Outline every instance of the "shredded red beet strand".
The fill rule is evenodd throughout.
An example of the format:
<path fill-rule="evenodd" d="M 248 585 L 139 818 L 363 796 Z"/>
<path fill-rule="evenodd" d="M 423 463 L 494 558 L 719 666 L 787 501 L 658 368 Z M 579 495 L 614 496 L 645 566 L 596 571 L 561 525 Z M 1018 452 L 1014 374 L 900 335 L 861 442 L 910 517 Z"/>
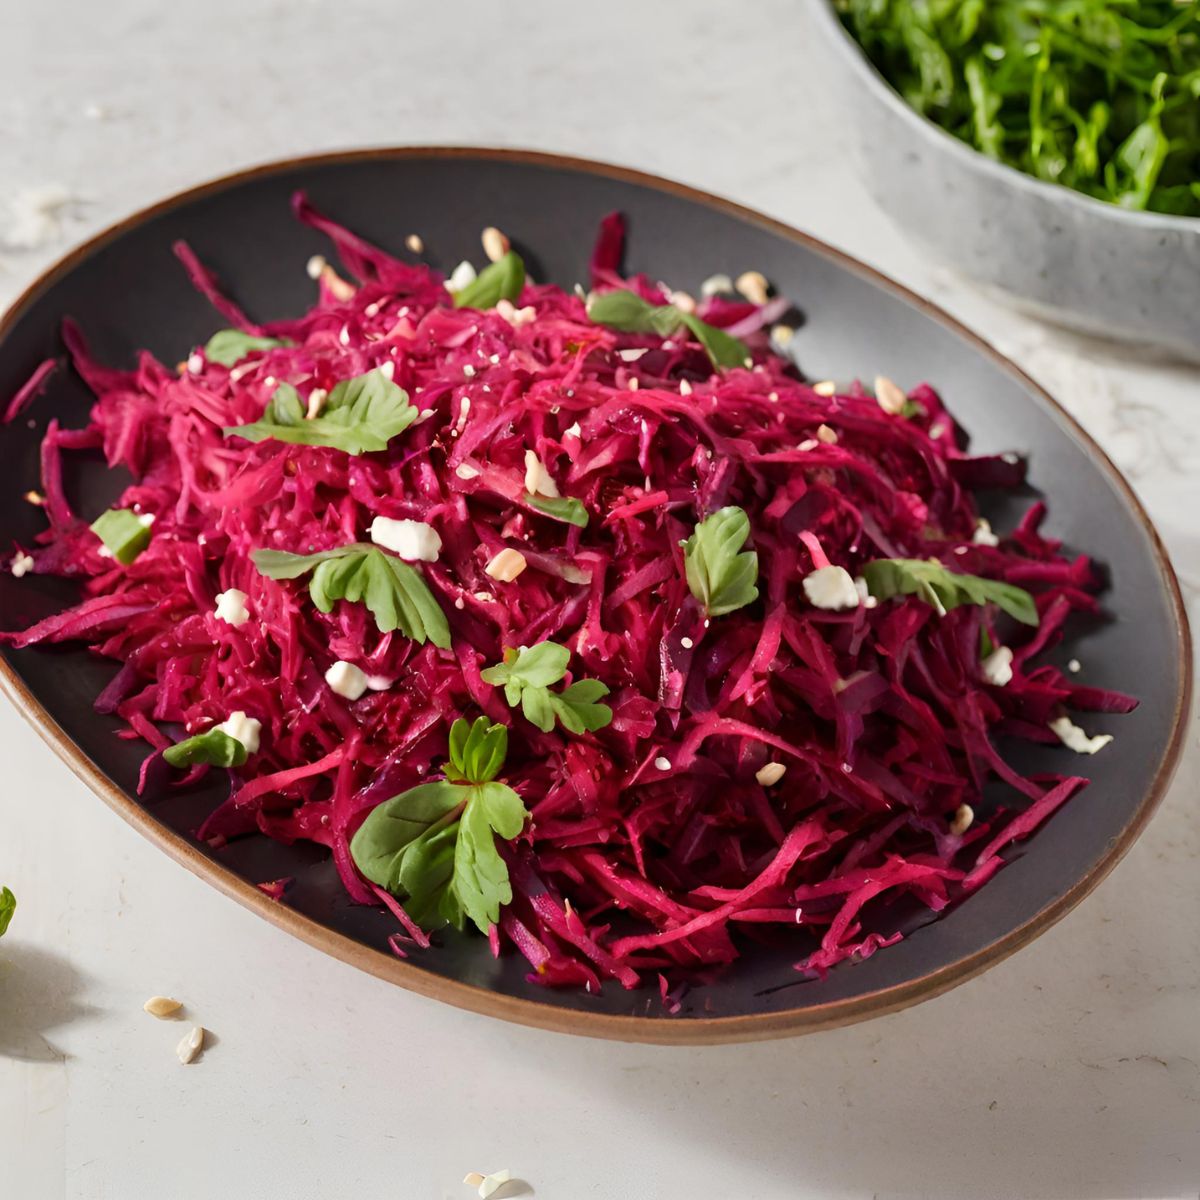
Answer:
<path fill-rule="evenodd" d="M 76 639 L 124 666 L 96 705 L 161 750 L 160 722 L 195 733 L 239 710 L 262 722 L 261 749 L 231 773 L 231 794 L 200 831 L 215 845 L 251 832 L 326 845 L 353 900 L 388 906 L 402 926 L 394 950 L 428 944 L 396 899 L 358 876 L 347 843 L 372 807 L 440 770 L 452 721 L 481 712 L 511 730 L 505 775 L 533 815 L 517 842 L 502 844 L 515 895 L 489 934 L 493 953 L 515 948 L 540 983 L 598 989 L 606 979 L 658 986 L 669 1008 L 680 1007 L 674 987 L 737 958 L 747 939 L 773 927 L 797 947 L 798 968 L 814 974 L 899 940 L 890 904 L 905 895 L 938 912 L 986 880 L 1001 863 L 999 850 L 1028 835 L 1087 782 L 1075 776 L 1023 778 L 994 749 L 998 732 L 1053 741 L 1046 725 L 1068 708 L 1127 712 L 1133 701 L 1075 684 L 1036 657 L 1056 643 L 1071 611 L 1096 612 L 1094 572 L 1040 533 L 1041 505 L 997 545 L 976 538 L 979 518 L 969 487 L 1019 484 L 1024 467 L 1009 457 L 971 458 L 936 392 L 920 385 L 905 415 L 888 412 L 858 385 L 820 394 L 769 348 L 763 328 L 783 307 L 708 299 L 698 316 L 746 339 L 754 365 L 715 373 L 698 341 L 616 332 L 590 322 L 581 298 L 552 285 L 526 284 L 516 311 L 454 309 L 439 273 L 397 261 L 295 199 L 296 215 L 329 235 L 360 284 L 324 275 L 317 305 L 301 319 L 254 325 L 185 245 L 175 249 L 195 282 L 230 322 L 291 344 L 254 352 L 230 369 L 197 354 L 175 370 L 143 353 L 131 372 L 96 365 L 74 325 L 64 335 L 77 369 L 98 395 L 85 431 L 49 427 L 42 453 L 48 527 L 31 550 L 36 570 L 80 579 L 82 603 L 6 639 L 16 647 Z M 365 606 L 342 601 L 320 614 L 302 584 L 265 579 L 249 556 L 264 547 L 304 553 L 362 540 L 375 516 L 416 519 L 436 527 L 444 549 L 423 573 L 453 633 L 450 651 L 380 633 Z M 386 363 L 424 417 L 377 453 L 225 438 L 221 428 L 258 420 L 280 380 L 307 396 Z M 943 614 L 911 597 L 827 612 L 807 602 L 803 577 L 830 562 L 852 573 L 883 557 L 934 558 L 953 570 L 1021 584 L 1037 598 L 1040 628 L 1017 627 L 989 607 L 965 605 Z M 505 649 L 551 639 L 571 648 L 571 675 L 604 681 L 614 720 L 596 734 L 540 733 L 479 676 Z M 708 621 L 685 580 L 681 545 L 702 518 L 728 504 L 746 510 L 759 563 L 757 602 Z M 97 447 L 135 478 L 118 505 L 155 516 L 149 546 L 127 567 L 114 562 L 62 492 L 62 452 Z M 587 528 L 560 523 L 524 504 L 526 451 L 535 451 L 563 494 L 585 505 Z M 623 223 L 607 217 L 591 264 L 595 286 L 630 288 L 657 305 L 670 298 L 656 282 L 620 276 Z M 394 683 L 350 703 L 325 684 L 325 669 L 340 658 Z M 1012 681 L 997 687 L 982 674 L 983 634 L 1014 650 Z M 241 589 L 252 618 L 236 628 L 213 614 L 217 592 Z M 504 546 L 521 550 L 528 568 L 508 583 L 483 570 Z M 983 784 L 997 775 L 1013 788 L 1007 811 L 981 802 Z M 52 368 L 45 363 L 7 409 L 12 417 L 34 398 Z M 787 770 L 765 786 L 755 775 L 770 762 Z M 266 881 L 266 894 L 283 897 L 284 881 Z M 163 773 L 142 773 L 150 792 Z"/>

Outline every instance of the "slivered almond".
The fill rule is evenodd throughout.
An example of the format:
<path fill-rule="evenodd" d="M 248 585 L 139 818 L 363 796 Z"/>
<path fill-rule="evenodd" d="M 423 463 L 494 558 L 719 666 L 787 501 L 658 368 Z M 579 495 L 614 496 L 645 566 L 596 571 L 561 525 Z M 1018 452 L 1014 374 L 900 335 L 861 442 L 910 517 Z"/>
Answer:
<path fill-rule="evenodd" d="M 424 249 L 423 239 L 417 233 L 411 233 L 405 239 L 405 245 L 408 250 L 415 254 L 421 254 Z"/>
<path fill-rule="evenodd" d="M 205 1032 L 201 1026 L 194 1026 L 180 1041 L 177 1046 L 176 1052 L 181 1064 L 186 1065 L 192 1063 L 203 1047 Z"/>
<path fill-rule="evenodd" d="M 817 440 L 822 443 L 828 445 L 835 445 L 838 441 L 838 435 L 832 428 L 825 424 L 821 424 L 816 431 Z"/>
<path fill-rule="evenodd" d="M 765 787 L 774 785 L 783 777 L 786 771 L 786 765 L 771 760 L 757 771 L 755 778 L 760 785 Z"/>
<path fill-rule="evenodd" d="M 907 402 L 907 394 L 887 376 L 877 376 L 874 383 L 875 396 L 880 407 L 889 414 L 896 415 L 902 413 Z"/>
<path fill-rule="evenodd" d="M 956 835 L 961 835 L 970 827 L 974 820 L 974 811 L 970 805 L 963 804 L 958 807 L 950 824 L 950 832 Z"/>
<path fill-rule="evenodd" d="M 747 299 L 758 306 L 766 303 L 769 297 L 769 283 L 760 271 L 746 271 L 738 276 L 734 285 L 736 290 Z"/>

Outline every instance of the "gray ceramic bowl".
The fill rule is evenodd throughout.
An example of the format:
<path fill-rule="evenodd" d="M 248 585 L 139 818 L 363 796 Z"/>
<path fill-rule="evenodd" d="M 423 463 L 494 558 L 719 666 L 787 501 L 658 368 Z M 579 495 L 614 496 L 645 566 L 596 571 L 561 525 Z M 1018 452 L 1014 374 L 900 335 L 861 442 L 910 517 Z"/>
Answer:
<path fill-rule="evenodd" d="M 876 70 L 825 0 L 811 3 L 813 31 L 829 46 L 824 59 L 834 97 L 854 128 L 864 184 L 889 217 L 931 255 L 983 285 L 999 290 L 1023 309 L 1083 332 L 1157 346 L 1200 361 L 1200 219 L 1129 211 L 1036 179 L 986 157 L 913 111 Z"/>

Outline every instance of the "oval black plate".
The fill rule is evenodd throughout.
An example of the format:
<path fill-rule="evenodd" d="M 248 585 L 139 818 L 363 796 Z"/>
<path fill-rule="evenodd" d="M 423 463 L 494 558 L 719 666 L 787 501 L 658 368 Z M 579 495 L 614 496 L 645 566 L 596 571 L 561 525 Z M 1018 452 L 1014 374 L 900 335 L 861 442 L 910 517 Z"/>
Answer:
<path fill-rule="evenodd" d="M 447 937 L 429 951 L 400 962 L 385 947 L 393 919 L 347 902 L 330 862 L 312 847 L 286 847 L 255 836 L 214 851 L 191 837 L 223 785 L 142 806 L 132 795 L 143 747 L 115 739 L 115 721 L 96 715 L 91 703 L 114 669 L 73 648 L 2 652 L 0 683 L 44 736 L 109 804 L 181 862 L 229 894 L 330 953 L 417 991 L 507 1019 L 596 1036 L 677 1042 L 712 1042 L 763 1037 L 839 1024 L 903 1006 L 962 982 L 1027 942 L 1083 898 L 1131 844 L 1162 794 L 1177 756 L 1190 681 L 1188 636 L 1177 586 L 1161 545 L 1133 494 L 1098 448 L 1029 378 L 933 307 L 861 265 L 783 225 L 708 195 L 614 167 L 523 152 L 408 149 L 360 152 L 278 164 L 213 183 L 138 214 L 77 250 L 33 286 L 0 323 L 0 399 L 12 394 L 42 358 L 62 353 L 59 324 L 66 314 L 79 320 L 100 360 L 127 367 L 140 346 L 173 363 L 223 323 L 185 279 L 170 247 L 185 238 L 247 311 L 266 319 L 303 312 L 315 295 L 303 263 L 330 246 L 289 216 L 289 194 L 306 188 L 315 204 L 363 235 L 399 253 L 406 233 L 419 231 L 432 264 L 446 269 L 478 251 L 480 227 L 494 223 L 514 237 L 535 276 L 569 286 L 582 279 L 599 218 L 617 208 L 630 220 L 628 267 L 694 290 L 710 273 L 762 269 L 806 314 L 791 349 L 808 376 L 848 379 L 884 373 L 908 386 L 927 379 L 940 389 L 980 450 L 1029 452 L 1032 484 L 1049 494 L 1051 532 L 1104 562 L 1112 580 L 1103 602 L 1115 617 L 1061 650 L 1085 661 L 1087 682 L 1134 692 L 1142 703 L 1133 715 L 1090 721 L 1117 741 L 1095 759 L 1064 764 L 1065 750 L 1023 747 L 1013 755 L 1021 768 L 1081 769 L 1096 776 L 1091 788 L 1057 814 L 976 897 L 866 962 L 841 966 L 824 981 L 802 981 L 792 969 L 797 950 L 753 948 L 718 981 L 688 993 L 678 1014 L 669 1014 L 651 989 L 630 993 L 611 983 L 602 996 L 544 990 L 525 982 L 525 963 L 513 954 L 494 961 L 481 937 Z M 91 398 L 79 378 L 61 369 L 25 420 L 1 431 L 0 520 L 8 536 L 27 541 L 42 521 L 21 495 L 38 482 L 38 443 L 50 415 L 70 426 L 82 424 Z M 0 574 L 0 620 L 6 630 L 23 626 L 61 606 L 73 593 L 61 580 Z M 99 464 L 81 465 L 67 482 L 74 502 L 89 517 L 111 500 L 115 485 Z M 988 507 L 994 522 L 1006 528 L 1030 500 L 1028 493 Z M 286 876 L 297 879 L 282 903 L 268 899 L 254 884 Z"/>

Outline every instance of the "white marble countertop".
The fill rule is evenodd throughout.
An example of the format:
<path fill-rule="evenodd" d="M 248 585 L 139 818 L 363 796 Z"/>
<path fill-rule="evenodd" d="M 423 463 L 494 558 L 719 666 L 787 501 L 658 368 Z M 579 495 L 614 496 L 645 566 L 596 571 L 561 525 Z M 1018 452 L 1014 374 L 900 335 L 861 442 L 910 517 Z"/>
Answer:
<path fill-rule="evenodd" d="M 0 951 L 0 1188 L 15 1200 L 186 1200 L 378 1196 L 467 1200 L 463 1172 L 509 1167 L 546 1200 L 604 1198 L 1180 1197 L 1200 1188 L 1200 826 L 1196 800 L 1200 755 L 1194 726 L 1176 784 L 1146 834 L 1101 888 L 1056 928 L 1000 967 L 938 1000 L 864 1025 L 779 1044 L 687 1050 L 592 1043 L 504 1025 L 423 1000 L 353 970 L 278 932 L 177 867 L 101 805 L 6 706 L 0 707 L 0 760 L 10 764 L 0 800 L 0 881 L 12 885 L 22 904 Z M 804 23 L 809 0 L 767 0 L 739 9 L 727 3 L 413 3 L 396 0 L 209 0 L 204 4 L 7 0 L 0 43 L 0 213 L 24 189 L 59 186 L 76 199 L 44 248 L 0 251 L 0 301 L 6 302 L 69 244 L 168 192 L 257 161 L 328 148 L 393 142 L 521 145 L 623 162 L 723 193 L 818 234 L 931 296 L 1029 369 L 1084 423 L 1132 480 L 1167 542 L 1194 608 L 1200 576 L 1200 373 L 1048 330 L 999 306 L 916 257 L 858 188 Z M 183 1070 L 173 1054 L 181 1028 L 145 1017 L 140 1004 L 152 992 L 178 994 L 215 1037 L 200 1063 Z"/>

